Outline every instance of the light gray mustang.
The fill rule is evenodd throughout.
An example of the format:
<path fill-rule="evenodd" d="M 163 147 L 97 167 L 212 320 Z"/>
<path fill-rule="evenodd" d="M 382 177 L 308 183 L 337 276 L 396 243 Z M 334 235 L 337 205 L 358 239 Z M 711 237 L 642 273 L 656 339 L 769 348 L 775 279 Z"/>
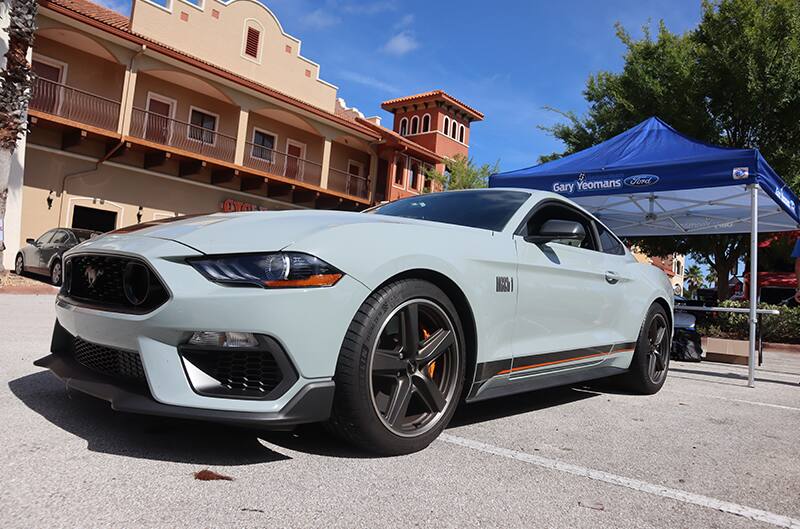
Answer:
<path fill-rule="evenodd" d="M 615 235 L 580 207 L 553 193 L 493 188 L 422 195 L 382 205 L 364 213 L 305 211 L 216 214 L 134 226 L 85 242 L 65 254 L 63 286 L 56 303 L 57 320 L 50 355 L 36 362 L 65 380 L 69 387 L 109 401 L 115 410 L 285 429 L 301 423 L 326 421 L 334 431 L 363 448 L 383 454 L 407 453 L 426 447 L 442 432 L 460 400 L 472 401 L 614 375 L 629 390 L 645 394 L 657 393 L 666 379 L 672 330 L 672 290 L 662 270 L 637 262 Z"/>

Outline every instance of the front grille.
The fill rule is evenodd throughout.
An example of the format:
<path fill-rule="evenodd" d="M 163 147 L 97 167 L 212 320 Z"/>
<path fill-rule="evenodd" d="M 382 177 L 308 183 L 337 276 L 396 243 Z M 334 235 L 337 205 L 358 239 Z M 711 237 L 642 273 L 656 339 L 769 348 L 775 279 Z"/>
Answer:
<path fill-rule="evenodd" d="M 184 353 L 184 357 L 196 367 L 218 382 L 222 391 L 229 394 L 256 397 L 265 397 L 281 383 L 283 376 L 280 368 L 270 352 L 261 350 L 232 350 L 198 353 Z"/>
<path fill-rule="evenodd" d="M 61 293 L 80 303 L 116 311 L 142 313 L 149 312 L 164 303 L 169 297 L 166 289 L 157 276 L 143 261 L 129 257 L 97 254 L 80 254 L 69 257 L 66 261 L 64 268 L 64 279 Z"/>
<path fill-rule="evenodd" d="M 73 341 L 73 348 L 72 352 L 75 360 L 82 365 L 92 370 L 110 377 L 129 381 L 142 382 L 146 381 L 144 370 L 139 353 L 115 349 L 91 343 L 76 337 Z"/>

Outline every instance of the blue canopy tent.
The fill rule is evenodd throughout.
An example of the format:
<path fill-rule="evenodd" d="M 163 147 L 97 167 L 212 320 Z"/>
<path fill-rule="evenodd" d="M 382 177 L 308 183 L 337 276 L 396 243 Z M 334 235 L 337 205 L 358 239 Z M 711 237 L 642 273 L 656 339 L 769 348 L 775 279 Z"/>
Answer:
<path fill-rule="evenodd" d="M 552 191 L 566 196 L 593 213 L 620 236 L 662 236 L 740 233 L 751 233 L 751 271 L 757 271 L 757 233 L 793 230 L 800 228 L 800 201 L 769 165 L 757 149 L 733 149 L 711 145 L 686 137 L 658 118 L 654 117 L 600 144 L 563 158 L 524 169 L 491 175 L 489 187 L 515 187 Z M 756 284 L 751 281 L 750 338 L 750 384 L 753 384 L 755 364 Z"/>

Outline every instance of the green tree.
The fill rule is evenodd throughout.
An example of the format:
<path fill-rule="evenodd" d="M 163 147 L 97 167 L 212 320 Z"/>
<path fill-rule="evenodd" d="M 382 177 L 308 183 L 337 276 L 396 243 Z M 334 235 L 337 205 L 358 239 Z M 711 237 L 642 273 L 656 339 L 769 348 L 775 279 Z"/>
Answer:
<path fill-rule="evenodd" d="M 544 161 L 587 148 L 620 133 L 651 116 L 658 116 L 685 134 L 710 143 L 739 148 L 758 147 L 772 165 L 796 191 L 800 189 L 800 95 L 800 3 L 796 0 L 704 0 L 702 20 L 697 28 L 682 35 L 673 34 L 661 21 L 655 37 L 646 26 L 643 38 L 636 40 L 618 24 L 616 33 L 626 48 L 624 67 L 618 73 L 601 71 L 589 77 L 583 94 L 590 107 L 585 116 L 562 111 L 566 121 L 546 129 L 565 144 L 565 152 L 542 156 Z M 736 234 L 710 237 L 650 238 L 633 241 L 650 255 L 666 255 L 673 252 L 687 253 L 711 267 L 720 279 L 729 277 L 736 264 L 749 251 L 745 238 Z M 720 299 L 728 298 L 728 282 L 719 281 Z"/>
<path fill-rule="evenodd" d="M 715 271 L 712 268 L 707 275 L 706 273 L 705 280 L 706 284 L 710 286 L 713 285 L 718 286 L 718 278 Z"/>
<path fill-rule="evenodd" d="M 440 173 L 434 169 L 426 170 L 426 176 L 438 183 L 446 190 L 452 190 L 482 188 L 488 187 L 488 177 L 499 171 L 499 161 L 493 165 L 485 164 L 479 166 L 474 163 L 474 160 L 463 155 L 458 154 L 445 162 L 446 170 L 444 174 Z"/>
<path fill-rule="evenodd" d="M 698 288 L 702 287 L 704 277 L 701 268 L 694 263 L 685 270 L 684 280 L 687 286 L 687 290 L 690 298 L 693 298 Z"/>

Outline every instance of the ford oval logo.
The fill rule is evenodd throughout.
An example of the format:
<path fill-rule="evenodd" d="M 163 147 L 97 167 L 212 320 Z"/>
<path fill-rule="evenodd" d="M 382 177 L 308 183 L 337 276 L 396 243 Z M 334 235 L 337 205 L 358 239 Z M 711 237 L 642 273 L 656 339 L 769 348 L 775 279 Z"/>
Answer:
<path fill-rule="evenodd" d="M 659 181 L 659 177 L 657 175 L 649 174 L 642 174 L 628 177 L 624 179 L 624 184 L 628 186 L 632 186 L 637 187 L 654 185 Z"/>

